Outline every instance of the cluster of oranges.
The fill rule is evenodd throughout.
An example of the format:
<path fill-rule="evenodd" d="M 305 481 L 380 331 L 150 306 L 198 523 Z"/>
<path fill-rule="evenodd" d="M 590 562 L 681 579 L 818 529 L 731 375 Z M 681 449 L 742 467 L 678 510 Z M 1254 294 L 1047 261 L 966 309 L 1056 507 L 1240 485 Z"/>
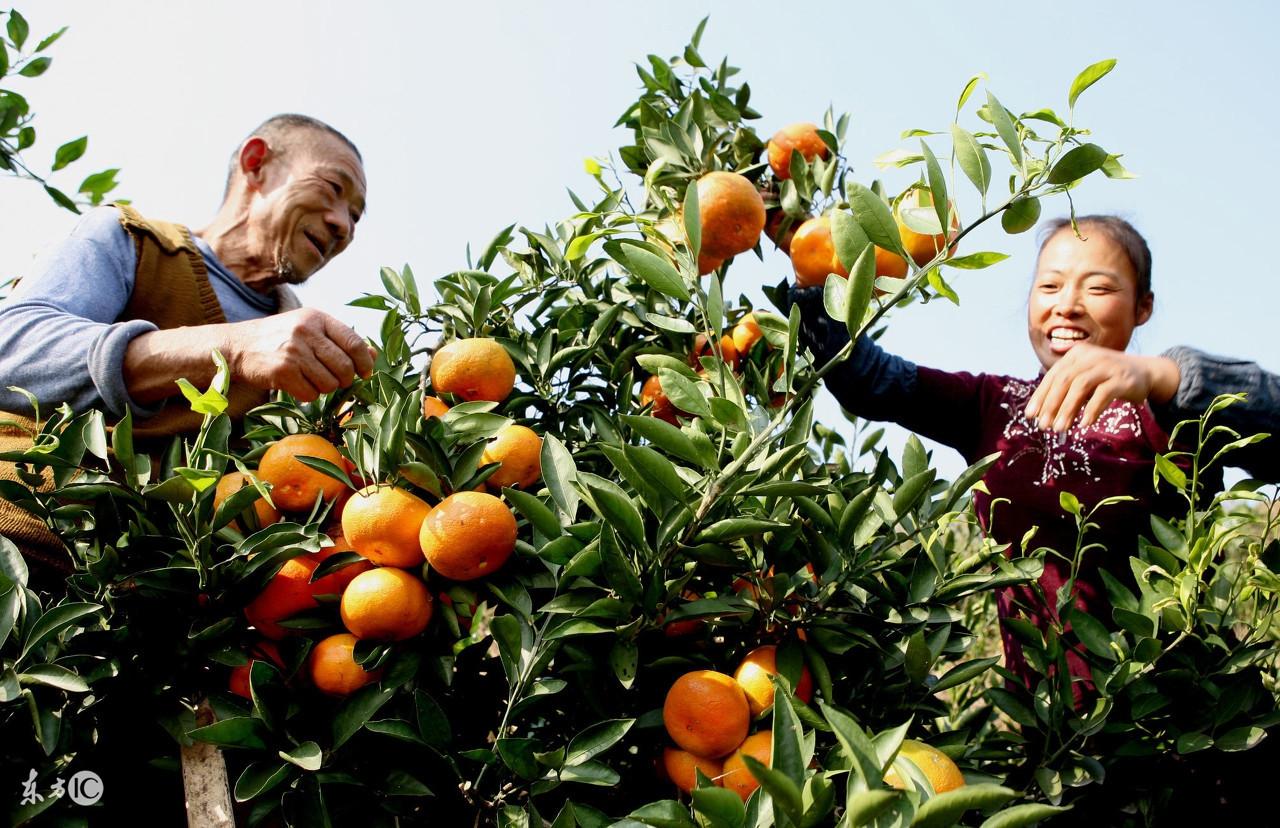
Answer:
<path fill-rule="evenodd" d="M 663 718 L 668 734 L 678 747 L 664 749 L 661 763 L 663 772 L 681 790 L 687 793 L 696 787 L 698 770 L 718 785 L 736 792 L 745 802 L 759 784 L 747 768 L 743 756 L 749 756 L 769 767 L 772 757 L 772 736 L 768 729 L 750 734 L 751 723 L 771 710 L 774 700 L 774 686 L 770 677 L 778 673 L 776 645 L 764 645 L 753 650 L 745 656 L 732 676 L 712 670 L 697 670 L 684 674 L 673 683 L 666 696 L 663 708 Z M 807 703 L 813 698 L 813 679 L 805 666 L 794 689 L 796 698 Z"/>
<path fill-rule="evenodd" d="M 333 504 L 337 524 L 326 529 L 334 545 L 289 559 L 244 610 L 247 620 L 267 640 L 253 647 L 252 658 L 282 663 L 272 640 L 280 640 L 290 632 L 280 623 L 301 612 L 319 607 L 323 596 L 336 597 L 345 632 L 318 641 L 309 654 L 308 673 L 317 690 L 342 697 L 379 678 L 378 671 L 366 671 L 353 657 L 357 641 L 396 642 L 422 634 L 432 619 L 435 601 L 420 573 L 422 565 L 453 581 L 470 581 L 497 572 L 514 552 L 517 532 L 516 517 L 501 498 L 483 489 L 528 488 L 541 479 L 541 438 L 528 427 L 512 424 L 500 429 L 485 447 L 481 463 L 500 465 L 478 490 L 453 492 L 433 506 L 412 492 L 387 482 L 369 484 L 353 493 L 342 482 L 303 463 L 298 457 L 319 458 L 351 473 L 356 470 L 328 440 L 316 434 L 286 435 L 268 448 L 258 464 L 257 479 L 271 486 L 271 503 L 259 499 L 236 520 L 238 530 L 265 526 L 280 519 L 280 512 L 306 514 L 320 501 Z M 447 344 L 436 355 L 431 371 L 433 390 L 468 400 L 502 401 L 514 387 L 514 366 L 502 345 L 490 339 L 462 339 Z M 361 559 L 313 580 L 315 571 L 325 559 L 340 552 L 356 552 Z M 226 475 L 218 484 L 214 508 L 250 481 L 239 472 Z M 423 418 L 443 417 L 450 408 L 438 397 L 424 399 Z M 248 664 L 232 673 L 232 691 L 248 696 Z"/>
<path fill-rule="evenodd" d="M 753 313 L 747 313 L 726 333 L 722 335 L 717 343 L 720 359 L 735 373 L 743 360 L 747 358 L 755 347 L 763 338 L 763 333 Z M 641 407 L 650 406 L 650 414 L 672 424 L 677 424 L 679 411 L 663 391 L 660 379 L 657 375 L 652 375 L 645 380 L 641 387 L 639 400 Z M 700 373 L 704 373 L 703 358 L 716 356 L 713 347 L 706 334 L 698 334 L 688 355 L 689 364 Z"/>

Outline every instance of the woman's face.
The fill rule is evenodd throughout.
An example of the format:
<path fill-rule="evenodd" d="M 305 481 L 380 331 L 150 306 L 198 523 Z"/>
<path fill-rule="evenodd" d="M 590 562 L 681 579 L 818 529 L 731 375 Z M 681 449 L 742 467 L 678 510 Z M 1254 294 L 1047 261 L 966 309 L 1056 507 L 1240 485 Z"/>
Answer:
<path fill-rule="evenodd" d="M 1139 296 L 1137 274 L 1124 250 L 1099 229 L 1081 225 L 1084 240 L 1078 239 L 1068 226 L 1060 230 L 1049 239 L 1041 250 L 1028 304 L 1028 330 L 1033 349 L 1045 370 L 1081 341 L 1117 350 L 1126 350 L 1135 327 L 1147 322 L 1152 310 L 1154 295 Z"/>

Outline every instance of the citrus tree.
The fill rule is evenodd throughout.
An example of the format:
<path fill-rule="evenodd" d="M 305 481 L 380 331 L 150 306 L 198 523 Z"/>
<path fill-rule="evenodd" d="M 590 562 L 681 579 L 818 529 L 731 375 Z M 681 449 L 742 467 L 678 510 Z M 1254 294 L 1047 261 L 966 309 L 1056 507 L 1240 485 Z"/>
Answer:
<path fill-rule="evenodd" d="M 1 716 L 8 773 L 37 769 L 38 788 L 66 767 L 145 767 L 146 796 L 100 802 L 136 819 L 141 808 L 182 808 L 178 766 L 198 743 L 222 747 L 239 816 L 246 824 L 494 824 L 509 826 L 1025 825 L 1104 802 L 1098 782 L 1129 753 L 1246 750 L 1275 722 L 1271 504 L 1249 484 L 1206 504 L 1172 463 L 1161 464 L 1162 482 L 1188 493 L 1186 521 L 1157 523 L 1135 558 L 1135 584 L 1116 583 L 1114 619 L 1073 620 L 1071 629 L 1022 631 L 1043 680 L 1028 688 L 1001 671 L 990 598 L 999 587 L 1036 582 L 1045 551 L 1015 560 L 978 532 L 967 494 L 995 457 L 942 481 L 918 439 L 893 458 L 865 428 L 853 439 L 814 420 L 813 394 L 835 360 L 817 369 L 799 341 L 800 311 L 770 290 L 785 316 L 724 295 L 734 256 L 771 256 L 801 284 L 823 285 L 826 312 L 856 338 L 882 328 L 891 308 L 956 294 L 943 272 L 987 267 L 1004 256 L 962 249 L 972 229 L 995 218 L 1012 234 L 1034 226 L 1044 200 L 1097 172 L 1124 178 L 1124 167 L 1074 122 L 1076 98 L 1113 64 L 1091 65 L 1071 85 L 1065 117 L 1045 108 L 1016 114 L 970 79 L 948 130 L 908 132 L 914 146 L 882 160 L 921 171 L 904 193 L 857 181 L 841 151 L 848 121 L 832 114 L 764 136 L 737 68 L 700 57 L 701 24 L 680 56 L 640 64 L 641 94 L 619 119 L 632 138 L 614 156 L 586 163 L 596 191 L 573 198 L 575 213 L 541 229 L 509 227 L 426 298 L 409 267 L 382 270 L 384 292 L 353 303 L 383 312 L 375 374 L 311 404 L 279 398 L 235 424 L 226 415 L 226 364 L 208 389 L 182 387 L 203 428 L 159 446 L 134 442 L 130 417 L 108 427 L 99 412 L 46 411 L 29 451 L 7 455 L 53 489 L 6 485 L 0 494 L 39 515 L 64 539 L 79 565 L 61 599 L 34 594 L 12 546 L 0 541 Z M 1087 648 L 1099 690 L 1095 707 L 1076 707 L 1063 663 L 1065 647 Z M 74 805 L 52 797 L 17 806 L 12 820 L 75 818 Z M 1159 798 L 1134 789 L 1129 814 L 1156 814 Z M 1087 541 L 1094 508 L 1063 498 Z M 1197 446 L 1222 435 L 1203 419 Z M 1204 697 L 1234 700 L 1206 710 Z"/>

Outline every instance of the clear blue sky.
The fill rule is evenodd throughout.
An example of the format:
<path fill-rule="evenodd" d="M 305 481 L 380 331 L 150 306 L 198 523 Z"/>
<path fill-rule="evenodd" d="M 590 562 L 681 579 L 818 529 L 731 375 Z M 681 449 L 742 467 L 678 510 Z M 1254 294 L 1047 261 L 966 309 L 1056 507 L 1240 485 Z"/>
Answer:
<path fill-rule="evenodd" d="M 373 333 L 376 315 L 342 307 L 364 291 L 376 291 L 378 266 L 411 263 L 422 284 L 463 264 L 467 242 L 478 248 L 511 221 L 540 226 L 573 210 L 564 189 L 590 190 L 582 158 L 607 153 L 624 139 L 610 127 L 638 89 L 633 64 L 649 53 L 676 54 L 704 13 L 712 16 L 700 51 L 710 60 L 727 54 L 751 85 L 763 135 L 795 120 L 818 120 L 828 105 L 852 114 L 846 153 L 864 182 L 878 176 L 901 188 L 909 174 L 875 169 L 870 159 L 899 145 L 904 128 L 946 127 L 962 84 L 972 73 L 987 72 L 992 90 L 1013 111 L 1064 106 L 1075 73 L 1097 59 L 1118 58 L 1118 69 L 1082 97 L 1076 119 L 1141 177 L 1131 182 L 1098 181 L 1075 191 L 1080 211 L 1124 213 L 1147 235 L 1155 256 L 1156 317 L 1135 337 L 1134 350 L 1152 354 L 1179 342 L 1250 358 L 1280 370 L 1280 340 L 1273 331 L 1280 286 L 1271 255 L 1270 197 L 1280 179 L 1273 142 L 1280 131 L 1270 87 L 1280 71 L 1275 8 L 1262 2 L 1010 4 L 812 2 L 801 6 L 744 2 L 546 3 L 128 2 L 105 4 L 43 0 L 19 4 L 37 35 L 70 24 L 47 76 L 18 85 L 39 112 L 40 153 L 88 131 L 90 151 L 62 182 L 72 187 L 91 169 L 121 166 L 121 190 L 146 214 L 201 226 L 217 209 L 228 157 L 246 130 L 275 111 L 301 111 L 326 119 L 355 139 L 367 161 L 370 209 L 354 245 L 305 289 L 303 298 Z M 1001 250 L 1013 258 L 989 270 L 956 276 L 962 306 L 941 302 L 896 313 L 884 344 L 919 363 L 945 368 L 1031 376 L 1038 368 L 1025 334 L 1025 293 L 1034 253 L 1032 234 L 1006 238 L 997 227 L 974 235 L 967 250 Z M 74 220 L 31 186 L 1 179 L 0 276 L 20 275 L 38 250 L 66 234 Z M 789 272 L 786 257 L 771 251 L 763 263 L 739 257 L 725 292 L 765 302 L 758 289 Z M 947 475 L 961 466 L 945 448 L 936 455 Z M 825 394 L 821 418 L 838 423 L 835 405 Z M 976 203 L 962 196 L 961 214 L 972 215 Z M 1066 211 L 1063 201 L 1047 206 L 1046 216 Z"/>

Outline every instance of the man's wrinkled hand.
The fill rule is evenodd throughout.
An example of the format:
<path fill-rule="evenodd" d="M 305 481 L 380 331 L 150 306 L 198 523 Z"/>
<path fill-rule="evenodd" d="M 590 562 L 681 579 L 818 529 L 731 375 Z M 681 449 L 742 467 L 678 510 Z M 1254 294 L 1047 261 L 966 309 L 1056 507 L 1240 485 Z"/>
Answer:
<path fill-rule="evenodd" d="M 233 333 L 227 347 L 233 378 L 264 390 L 282 390 L 303 402 L 313 401 L 319 396 L 350 385 L 357 376 L 368 378 L 373 368 L 373 351 L 354 329 L 329 314 L 310 308 L 302 308 L 285 313 L 232 325 Z"/>

